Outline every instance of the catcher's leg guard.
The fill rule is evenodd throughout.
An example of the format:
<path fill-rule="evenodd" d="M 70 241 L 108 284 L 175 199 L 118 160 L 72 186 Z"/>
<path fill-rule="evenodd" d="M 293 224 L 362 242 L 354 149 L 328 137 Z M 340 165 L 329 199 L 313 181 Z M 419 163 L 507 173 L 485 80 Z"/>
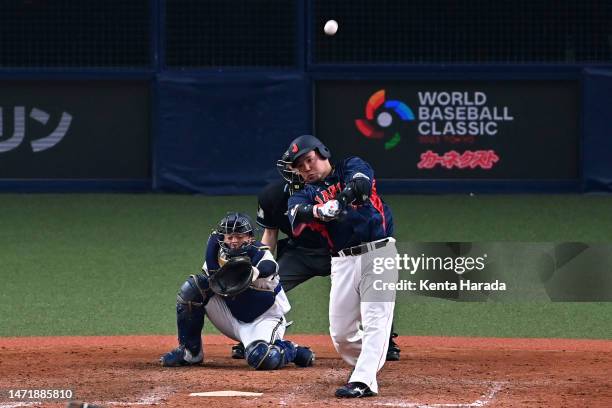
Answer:
<path fill-rule="evenodd" d="M 284 350 L 287 362 L 292 362 L 301 367 L 308 367 L 314 365 L 315 355 L 308 347 L 299 346 L 287 340 L 276 340 L 273 344 Z"/>
<path fill-rule="evenodd" d="M 204 323 L 205 306 L 209 298 L 202 288 L 205 283 L 199 275 L 191 275 L 181 287 L 177 297 L 177 303 L 176 307 L 177 313 L 178 340 L 180 345 L 184 345 L 190 353 L 195 356 L 201 354 L 201 334 Z"/>
<path fill-rule="evenodd" d="M 281 349 L 283 352 L 287 363 L 292 362 L 295 360 L 297 349 L 296 350 L 296 345 L 290 341 L 286 340 L 276 340 L 273 344 Z"/>
<path fill-rule="evenodd" d="M 247 363 L 252 367 L 258 370 L 273 370 L 281 368 L 286 365 L 290 361 L 287 358 L 286 350 L 278 345 L 274 344 L 270 344 L 262 340 L 258 340 L 248 345 L 245 350 Z M 295 350 L 293 350 L 293 358 L 295 354 Z"/>
<path fill-rule="evenodd" d="M 308 348 L 310 347 L 296 346 L 296 356 L 294 362 L 297 366 L 304 367 L 309 367 L 313 365 L 315 361 L 315 353 Z"/>

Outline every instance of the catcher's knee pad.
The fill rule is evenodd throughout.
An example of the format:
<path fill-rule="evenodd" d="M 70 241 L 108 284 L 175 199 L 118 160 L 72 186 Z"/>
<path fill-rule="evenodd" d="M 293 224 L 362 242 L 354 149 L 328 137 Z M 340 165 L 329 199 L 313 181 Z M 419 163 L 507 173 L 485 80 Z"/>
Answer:
<path fill-rule="evenodd" d="M 247 363 L 252 367 L 258 370 L 272 370 L 282 368 L 286 363 L 285 350 L 277 345 L 268 343 L 262 340 L 258 340 L 248 345 L 245 350 Z"/>
<path fill-rule="evenodd" d="M 207 285 L 206 278 L 198 275 L 191 275 L 181 287 L 177 296 L 177 312 L 181 311 L 185 311 L 190 314 L 196 309 L 203 309 L 210 297 L 206 294 Z"/>

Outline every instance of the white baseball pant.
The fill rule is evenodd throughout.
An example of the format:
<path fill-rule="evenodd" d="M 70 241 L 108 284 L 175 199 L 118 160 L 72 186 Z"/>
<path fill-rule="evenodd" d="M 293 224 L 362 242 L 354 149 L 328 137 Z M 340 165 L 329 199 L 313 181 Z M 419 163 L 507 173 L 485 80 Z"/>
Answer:
<path fill-rule="evenodd" d="M 214 326 L 223 334 L 235 340 L 243 343 L 245 347 L 257 340 L 262 340 L 272 343 L 276 340 L 282 340 L 286 329 L 286 320 L 284 316 L 290 309 L 290 304 L 283 289 L 276 296 L 275 303 L 264 313 L 251 323 L 245 323 L 235 318 L 231 313 L 224 300 L 218 295 L 213 296 L 205 307 L 206 315 Z"/>
<path fill-rule="evenodd" d="M 363 382 L 374 392 L 378 393 L 377 373 L 385 363 L 395 304 L 395 291 L 387 291 L 382 295 L 373 294 L 373 282 L 380 277 L 373 272 L 373 263 L 375 258 L 395 258 L 397 254 L 395 239 L 389 238 L 387 245 L 358 256 L 333 257 L 331 264 L 331 286 L 329 310 L 330 333 L 334 346 L 345 362 L 355 367 L 348 382 Z M 397 282 L 398 274 L 397 267 L 385 270 L 385 281 Z"/>

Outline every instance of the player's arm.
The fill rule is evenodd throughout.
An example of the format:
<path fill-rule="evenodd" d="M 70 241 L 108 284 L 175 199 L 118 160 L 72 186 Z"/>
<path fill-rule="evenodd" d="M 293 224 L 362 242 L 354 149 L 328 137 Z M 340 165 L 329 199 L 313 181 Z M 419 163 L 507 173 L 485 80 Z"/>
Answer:
<path fill-rule="evenodd" d="M 273 253 L 275 251 L 276 247 L 278 241 L 279 229 L 267 228 L 265 228 L 261 239 L 261 242 L 265 245 L 269 247 L 271 252 Z"/>
<path fill-rule="evenodd" d="M 345 169 L 344 178 L 345 187 L 341 193 L 336 198 L 340 203 L 343 208 L 352 203 L 359 204 L 365 203 L 370 197 L 372 190 L 372 183 L 374 175 L 371 167 L 368 163 L 357 157 L 351 157 L 344 162 Z"/>
<path fill-rule="evenodd" d="M 318 218 L 316 212 L 314 201 L 306 189 L 291 196 L 288 201 L 288 215 L 291 226 L 294 232 L 296 232 L 297 228 L 300 224 L 306 224 L 311 222 Z"/>
<path fill-rule="evenodd" d="M 288 214 L 292 229 L 296 236 L 300 234 L 306 224 L 316 221 L 330 221 L 336 218 L 340 212 L 338 201 L 331 200 L 323 204 L 314 204 L 314 200 L 309 194 L 308 190 L 303 190 L 290 197 L 288 204 Z"/>
<path fill-rule="evenodd" d="M 254 264 L 257 270 L 259 278 L 267 278 L 276 275 L 278 272 L 278 265 L 274 258 L 273 254 L 268 250 L 262 250 L 262 255 L 259 261 Z"/>
<path fill-rule="evenodd" d="M 276 219 L 274 216 L 275 211 L 274 206 L 274 200 L 285 200 L 284 196 L 278 196 L 278 192 L 274 185 L 268 186 L 258 194 L 258 206 L 256 222 L 259 226 L 264 228 L 264 230 L 261 242 L 268 247 L 273 254 L 277 245 L 279 231 L 279 227 Z"/>
<path fill-rule="evenodd" d="M 247 252 L 254 270 L 253 277 L 253 281 L 259 278 L 266 278 L 278 274 L 278 265 L 268 247 L 254 246 Z"/>
<path fill-rule="evenodd" d="M 201 269 L 206 273 L 213 272 L 219 269 L 220 267 L 218 259 L 220 246 L 219 243 L 220 236 L 214 231 L 209 237 L 206 248 L 204 258 L 204 263 Z"/>
<path fill-rule="evenodd" d="M 305 190 L 303 190 L 291 196 L 288 201 L 288 215 L 291 226 L 294 233 L 297 231 L 300 224 L 305 224 L 311 222 L 315 219 L 313 212 L 313 202 Z"/>

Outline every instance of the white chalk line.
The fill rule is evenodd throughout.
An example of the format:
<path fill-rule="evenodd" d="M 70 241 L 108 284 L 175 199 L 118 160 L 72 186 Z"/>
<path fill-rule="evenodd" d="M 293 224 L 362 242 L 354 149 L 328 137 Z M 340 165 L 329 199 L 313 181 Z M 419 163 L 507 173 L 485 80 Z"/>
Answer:
<path fill-rule="evenodd" d="M 381 406 L 385 406 L 405 408 L 459 408 L 482 407 L 486 406 L 493 400 L 495 396 L 502 388 L 504 382 L 493 382 L 493 386 L 489 389 L 487 393 L 483 395 L 477 400 L 471 403 L 429 403 L 407 402 L 399 402 L 377 403 L 374 405 Z"/>
<path fill-rule="evenodd" d="M 42 404 L 42 401 L 38 401 L 36 402 L 19 402 L 7 404 L 0 404 L 0 408 L 9 408 L 26 407 L 33 406 L 38 404 Z"/>
<path fill-rule="evenodd" d="M 258 397 L 264 394 L 260 392 L 249 392 L 229 390 L 224 390 L 222 391 L 218 391 L 200 392 L 190 393 L 189 396 L 196 397 Z"/>

